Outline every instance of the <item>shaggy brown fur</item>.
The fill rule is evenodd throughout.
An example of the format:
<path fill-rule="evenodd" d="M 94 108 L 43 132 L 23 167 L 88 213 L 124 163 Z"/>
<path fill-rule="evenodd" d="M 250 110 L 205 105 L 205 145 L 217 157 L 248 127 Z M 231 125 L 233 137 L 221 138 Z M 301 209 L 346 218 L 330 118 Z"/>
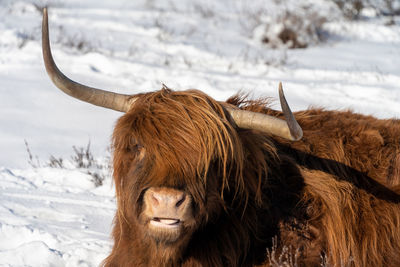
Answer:
<path fill-rule="evenodd" d="M 160 91 L 140 95 L 129 112 L 120 118 L 115 128 L 113 137 L 114 155 L 114 177 L 117 193 L 118 206 L 113 233 L 114 245 L 111 255 L 103 262 L 107 266 L 277 266 L 270 255 L 280 255 L 298 266 L 321 266 L 322 261 L 328 266 L 400 266 L 400 122 L 395 120 L 381 120 L 352 113 L 312 109 L 294 114 L 304 131 L 304 138 L 298 142 L 290 142 L 255 131 L 236 128 L 220 103 L 198 91 L 174 92 L 165 88 Z M 176 188 L 189 194 L 192 199 L 193 219 L 185 223 L 183 236 L 173 243 L 158 241 L 148 234 L 143 216 L 143 195 L 149 187 Z M 247 101 L 235 96 L 227 102 L 245 109 L 281 117 L 280 112 L 269 109 L 263 100 Z"/>

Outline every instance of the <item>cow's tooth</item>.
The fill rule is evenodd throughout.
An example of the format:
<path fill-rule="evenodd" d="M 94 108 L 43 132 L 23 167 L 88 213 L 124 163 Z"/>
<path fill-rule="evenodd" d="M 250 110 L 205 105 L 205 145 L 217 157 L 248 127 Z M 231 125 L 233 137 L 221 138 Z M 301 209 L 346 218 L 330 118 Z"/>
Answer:
<path fill-rule="evenodd" d="M 150 225 L 157 228 L 161 228 L 174 229 L 179 228 L 180 224 L 180 220 L 178 219 L 163 219 L 155 218 L 150 221 Z"/>
<path fill-rule="evenodd" d="M 180 221 L 177 219 L 160 219 L 160 222 L 166 224 L 170 225 L 175 224 L 176 224 Z"/>

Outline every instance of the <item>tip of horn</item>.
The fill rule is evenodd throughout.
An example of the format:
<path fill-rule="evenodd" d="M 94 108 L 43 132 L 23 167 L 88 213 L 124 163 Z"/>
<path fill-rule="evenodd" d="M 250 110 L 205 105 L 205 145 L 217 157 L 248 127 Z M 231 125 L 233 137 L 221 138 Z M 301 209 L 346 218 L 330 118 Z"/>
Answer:
<path fill-rule="evenodd" d="M 288 110 L 289 110 L 289 113 L 291 113 L 291 111 L 288 105 L 287 104 L 286 98 L 283 90 L 282 82 L 279 82 L 279 88 L 278 86 L 279 94 L 279 98 L 281 105 L 282 111 L 284 112 Z"/>
<path fill-rule="evenodd" d="M 48 12 L 46 6 L 44 9 L 43 7 L 42 14 L 43 14 L 42 19 L 42 28 L 44 24 L 47 24 L 48 18 Z"/>
<path fill-rule="evenodd" d="M 47 7 L 44 7 L 42 10 L 42 22 L 43 24 L 46 20 L 47 23 L 48 19 L 48 11 Z"/>

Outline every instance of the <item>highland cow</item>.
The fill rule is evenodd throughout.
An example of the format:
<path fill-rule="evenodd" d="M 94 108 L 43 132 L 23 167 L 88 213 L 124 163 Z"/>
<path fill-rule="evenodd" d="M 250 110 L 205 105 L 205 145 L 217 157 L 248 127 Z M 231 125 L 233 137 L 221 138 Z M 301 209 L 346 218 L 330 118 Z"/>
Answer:
<path fill-rule="evenodd" d="M 111 254 L 103 261 L 104 266 L 356 266 L 400 266 L 400 120 L 379 120 L 372 117 L 346 112 L 311 109 L 292 114 L 287 104 L 281 87 L 279 91 L 283 112 L 272 110 L 264 99 L 251 100 L 236 95 L 225 102 L 219 102 L 197 90 L 178 92 L 164 86 L 160 91 L 129 96 L 84 86 L 69 79 L 58 70 L 51 55 L 48 33 L 47 13 L 44 9 L 43 30 L 43 51 L 46 70 L 56 86 L 68 94 L 92 104 L 125 112 L 118 121 L 113 133 L 114 169 L 113 177 L 116 188 L 117 204 L 113 233 L 114 244 Z"/>

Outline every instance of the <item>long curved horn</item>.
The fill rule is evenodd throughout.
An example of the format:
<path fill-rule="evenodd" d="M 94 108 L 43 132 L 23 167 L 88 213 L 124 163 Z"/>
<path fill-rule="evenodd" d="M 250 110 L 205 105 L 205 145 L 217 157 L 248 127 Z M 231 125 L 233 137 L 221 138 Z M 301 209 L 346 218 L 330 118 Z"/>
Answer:
<path fill-rule="evenodd" d="M 115 93 L 94 88 L 83 85 L 71 80 L 62 73 L 58 68 L 55 63 L 51 53 L 49 37 L 47 8 L 43 8 L 42 35 L 42 49 L 45 66 L 48 74 L 54 85 L 60 89 L 65 93 L 73 97 L 86 102 L 99 106 L 123 112 L 127 112 L 135 99 L 128 95 Z"/>
<path fill-rule="evenodd" d="M 233 119 L 238 126 L 242 128 L 259 130 L 265 132 L 293 141 L 297 141 L 301 139 L 303 135 L 303 132 L 300 126 L 297 122 L 292 112 L 291 111 L 283 93 L 282 85 L 280 82 L 279 87 L 279 93 L 282 110 L 285 117 L 286 121 L 278 118 L 260 113 L 253 112 L 249 111 L 230 108 L 228 107 L 227 109 Z"/>
<path fill-rule="evenodd" d="M 132 104 L 135 100 L 132 96 L 128 95 L 115 93 L 82 85 L 66 77 L 57 67 L 52 56 L 50 46 L 48 26 L 48 17 L 47 8 L 43 8 L 42 35 L 42 48 L 44 61 L 47 72 L 50 78 L 57 87 L 65 93 L 75 98 L 95 105 L 123 112 L 127 112 Z M 282 85 L 280 82 L 279 87 L 279 92 L 281 105 L 286 121 L 268 115 L 242 110 L 235 109 L 227 107 L 228 111 L 237 125 L 242 128 L 253 129 L 271 133 L 289 140 L 296 141 L 302 138 L 303 133 L 301 128 L 295 119 L 287 103 L 283 93 Z"/>

